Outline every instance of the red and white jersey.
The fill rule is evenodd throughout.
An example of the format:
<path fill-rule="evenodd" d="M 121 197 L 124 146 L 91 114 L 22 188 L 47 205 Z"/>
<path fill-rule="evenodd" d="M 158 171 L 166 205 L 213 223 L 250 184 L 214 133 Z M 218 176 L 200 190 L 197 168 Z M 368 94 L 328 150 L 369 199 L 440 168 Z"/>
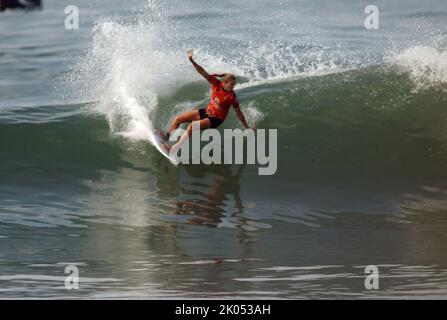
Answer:
<path fill-rule="evenodd" d="M 217 79 L 215 75 L 210 75 L 209 81 L 212 86 L 212 90 L 210 103 L 206 109 L 207 114 L 210 116 L 216 117 L 222 120 L 225 120 L 230 106 L 239 107 L 239 103 L 236 95 L 233 90 L 231 91 L 226 91 L 223 89 L 222 82 Z"/>

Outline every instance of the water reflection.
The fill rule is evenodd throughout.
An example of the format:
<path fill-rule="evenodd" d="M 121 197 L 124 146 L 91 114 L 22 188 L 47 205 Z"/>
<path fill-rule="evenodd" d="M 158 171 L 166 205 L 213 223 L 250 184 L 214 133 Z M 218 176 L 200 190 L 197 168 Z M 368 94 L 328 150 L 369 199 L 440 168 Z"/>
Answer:
<path fill-rule="evenodd" d="M 231 223 L 232 218 L 239 217 L 236 219 L 240 222 L 244 219 L 239 214 L 243 212 L 243 207 L 240 192 L 240 180 L 244 171 L 245 165 L 233 166 L 216 166 L 208 168 L 203 166 L 199 168 L 192 166 L 185 166 L 183 171 L 184 175 L 181 178 L 179 199 L 176 204 L 176 214 L 181 215 L 190 215 L 186 223 L 201 225 L 218 226 L 226 222 Z"/>

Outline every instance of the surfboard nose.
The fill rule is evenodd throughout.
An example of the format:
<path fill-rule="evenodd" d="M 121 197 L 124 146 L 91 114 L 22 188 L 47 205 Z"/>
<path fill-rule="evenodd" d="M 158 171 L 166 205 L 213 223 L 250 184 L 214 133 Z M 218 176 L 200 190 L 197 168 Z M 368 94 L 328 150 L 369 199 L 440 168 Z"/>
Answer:
<path fill-rule="evenodd" d="M 42 9 L 42 0 L 1 0 L 0 3 L 0 11 L 3 11 L 7 9 L 20 9 L 31 10 Z"/>

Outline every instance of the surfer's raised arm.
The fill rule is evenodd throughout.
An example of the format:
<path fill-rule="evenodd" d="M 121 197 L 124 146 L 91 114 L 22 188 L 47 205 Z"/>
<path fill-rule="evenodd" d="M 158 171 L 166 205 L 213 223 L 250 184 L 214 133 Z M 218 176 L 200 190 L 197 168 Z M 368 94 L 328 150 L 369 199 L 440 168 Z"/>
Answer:
<path fill-rule="evenodd" d="M 192 50 L 190 50 L 187 52 L 188 56 L 189 60 L 190 60 L 194 67 L 200 75 L 201 74 L 208 82 L 210 78 L 210 75 L 198 64 L 193 60 L 193 54 Z"/>

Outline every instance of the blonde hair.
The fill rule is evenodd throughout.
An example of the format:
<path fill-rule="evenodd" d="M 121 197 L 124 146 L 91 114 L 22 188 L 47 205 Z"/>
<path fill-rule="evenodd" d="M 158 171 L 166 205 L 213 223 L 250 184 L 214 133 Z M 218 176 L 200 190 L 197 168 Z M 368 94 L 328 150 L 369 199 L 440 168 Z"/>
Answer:
<path fill-rule="evenodd" d="M 234 75 L 230 73 L 226 73 L 225 75 L 224 73 L 223 81 L 236 81 L 236 77 Z"/>
<path fill-rule="evenodd" d="M 234 74 L 228 73 L 224 73 L 222 74 L 218 74 L 215 76 L 223 78 L 222 80 L 225 81 L 235 81 L 236 83 L 236 76 Z"/>

